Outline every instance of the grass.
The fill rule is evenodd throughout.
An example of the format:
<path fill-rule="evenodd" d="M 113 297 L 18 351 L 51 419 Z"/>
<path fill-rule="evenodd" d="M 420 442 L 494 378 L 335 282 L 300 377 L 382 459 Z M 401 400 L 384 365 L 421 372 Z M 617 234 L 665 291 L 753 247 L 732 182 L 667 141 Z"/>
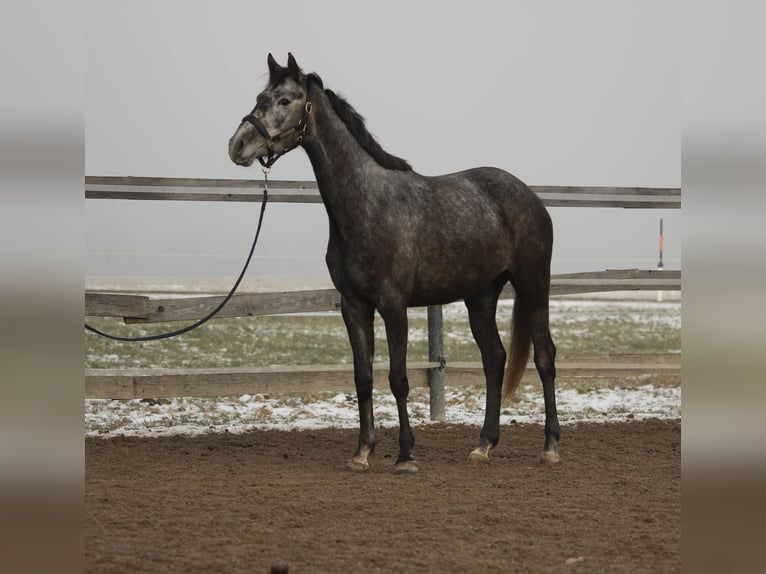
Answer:
<path fill-rule="evenodd" d="M 232 318 L 216 320 L 180 337 L 153 342 L 136 343 L 116 342 L 87 333 L 85 343 L 85 368 L 199 368 L 284 365 L 339 364 L 351 362 L 351 351 L 340 314 L 326 314 Z M 652 353 L 681 352 L 680 303 L 630 302 L 592 302 L 578 301 L 553 301 L 551 308 L 551 332 L 557 347 L 557 356 L 564 358 L 582 358 L 624 353 Z M 466 312 L 460 303 L 445 307 L 444 328 L 445 357 L 448 362 L 481 361 L 478 349 L 471 335 Z M 412 310 L 410 315 L 409 361 L 427 361 L 427 322 L 424 310 Z M 136 336 L 177 328 L 178 324 L 124 325 L 119 319 L 95 318 L 91 321 L 95 326 L 119 335 Z M 383 322 L 378 316 L 375 329 L 375 360 L 382 362 L 388 360 Z M 501 337 L 507 347 L 510 336 L 511 304 L 502 304 L 497 317 Z"/>

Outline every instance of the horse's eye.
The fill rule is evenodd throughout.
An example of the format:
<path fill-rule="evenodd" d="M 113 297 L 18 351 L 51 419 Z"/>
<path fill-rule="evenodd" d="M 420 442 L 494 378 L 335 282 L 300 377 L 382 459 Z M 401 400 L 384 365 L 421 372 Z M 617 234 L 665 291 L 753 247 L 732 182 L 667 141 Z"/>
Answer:
<path fill-rule="evenodd" d="M 279 100 L 278 104 L 281 106 L 285 106 L 289 105 L 290 101 L 286 98 L 283 98 Z"/>

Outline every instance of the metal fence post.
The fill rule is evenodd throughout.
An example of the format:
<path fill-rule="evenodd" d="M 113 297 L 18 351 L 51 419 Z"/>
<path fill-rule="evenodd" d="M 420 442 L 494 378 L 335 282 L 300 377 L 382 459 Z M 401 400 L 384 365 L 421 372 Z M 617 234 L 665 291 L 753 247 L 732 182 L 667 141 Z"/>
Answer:
<path fill-rule="evenodd" d="M 429 369 L 429 380 L 430 416 L 431 420 L 441 422 L 445 421 L 445 403 L 444 370 L 445 365 L 443 339 L 443 314 L 441 305 L 427 307 L 428 329 L 428 356 L 430 362 L 438 362 L 440 366 Z"/>

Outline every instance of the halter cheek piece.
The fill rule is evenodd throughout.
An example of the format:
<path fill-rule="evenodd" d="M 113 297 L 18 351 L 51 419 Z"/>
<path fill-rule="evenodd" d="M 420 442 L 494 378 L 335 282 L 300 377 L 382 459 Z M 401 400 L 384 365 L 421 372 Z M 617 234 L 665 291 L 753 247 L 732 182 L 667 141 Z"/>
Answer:
<path fill-rule="evenodd" d="M 307 131 L 309 116 L 312 111 L 312 103 L 307 100 L 304 106 L 303 114 L 297 125 L 272 136 L 263 124 L 254 114 L 255 110 L 243 118 L 241 122 L 247 122 L 253 125 L 256 129 L 265 139 L 268 152 L 268 156 L 266 160 L 262 157 L 258 157 L 258 160 L 265 169 L 270 168 L 281 156 L 295 148 L 301 144 Z M 296 133 L 298 134 L 295 144 L 286 148 L 277 154 L 274 150 L 274 144 L 279 141 Z"/>

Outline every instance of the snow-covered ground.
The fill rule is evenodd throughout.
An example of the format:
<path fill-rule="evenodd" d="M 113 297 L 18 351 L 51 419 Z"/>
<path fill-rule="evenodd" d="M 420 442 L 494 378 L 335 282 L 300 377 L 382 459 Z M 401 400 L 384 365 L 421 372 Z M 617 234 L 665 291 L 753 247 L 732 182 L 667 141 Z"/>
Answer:
<path fill-rule="evenodd" d="M 282 395 L 278 396 L 246 395 L 234 398 L 211 399 L 179 398 L 164 400 L 86 400 L 85 424 L 87 436 L 154 436 L 216 432 L 240 433 L 253 429 L 286 430 L 328 428 L 355 428 L 358 424 L 358 414 L 355 397 L 350 393 L 319 393 L 312 395 Z M 657 385 L 650 382 L 635 382 L 629 385 L 598 388 L 583 392 L 562 384 L 556 393 L 561 424 L 580 422 L 611 422 L 651 418 L 676 419 L 681 417 L 681 387 Z M 481 426 L 484 413 L 484 389 L 479 387 L 464 387 L 446 392 L 446 422 Z M 529 384 L 520 391 L 518 400 L 502 410 L 501 424 L 518 423 L 544 423 L 544 410 L 540 385 Z M 398 425 L 395 401 L 388 391 L 376 391 L 374 397 L 376 425 L 388 427 Z M 430 424 L 427 389 L 415 389 L 411 394 L 410 406 L 411 422 L 416 426 Z"/>

